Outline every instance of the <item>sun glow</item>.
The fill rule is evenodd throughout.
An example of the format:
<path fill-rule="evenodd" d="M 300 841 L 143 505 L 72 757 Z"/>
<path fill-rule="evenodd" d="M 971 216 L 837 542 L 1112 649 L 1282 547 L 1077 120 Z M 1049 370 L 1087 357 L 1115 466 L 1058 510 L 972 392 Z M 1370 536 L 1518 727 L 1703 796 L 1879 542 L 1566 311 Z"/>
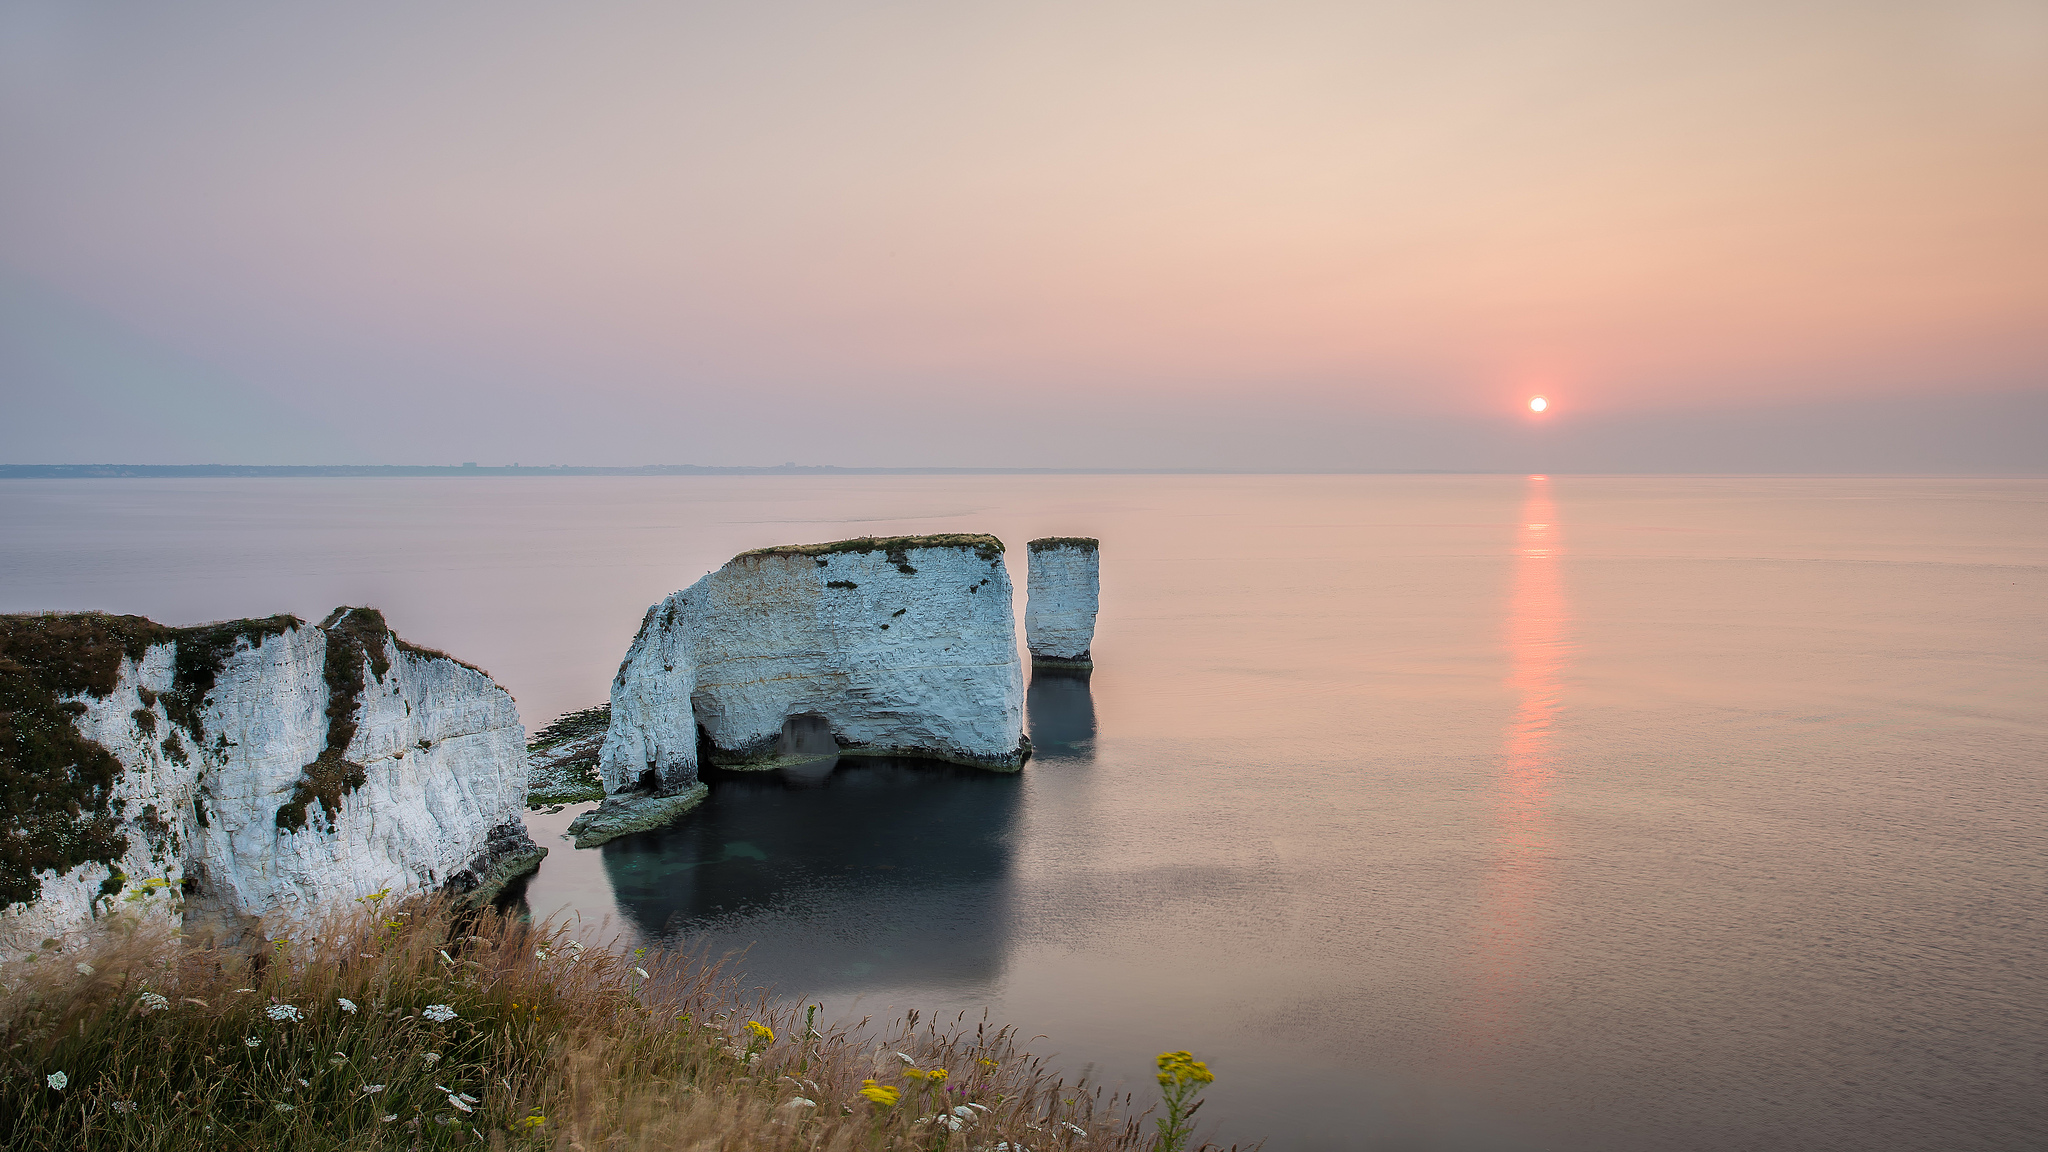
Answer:
<path fill-rule="evenodd" d="M 1529 409 L 1533 412 L 1541 413 L 1548 408 L 1548 400 L 1540 395 L 1531 399 L 1528 405 Z"/>

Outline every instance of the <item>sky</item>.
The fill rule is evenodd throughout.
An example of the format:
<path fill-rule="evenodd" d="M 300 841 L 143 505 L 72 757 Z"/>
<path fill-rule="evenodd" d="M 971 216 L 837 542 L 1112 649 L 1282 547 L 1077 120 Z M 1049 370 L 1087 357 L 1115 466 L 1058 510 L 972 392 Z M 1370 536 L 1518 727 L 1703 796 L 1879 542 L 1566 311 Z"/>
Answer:
<path fill-rule="evenodd" d="M 2048 472 L 2048 0 L 1608 2 L 877 2 L 162 4 L 6 0 L 0 27 L 0 462 L 758 464 L 1380 470 Z"/>

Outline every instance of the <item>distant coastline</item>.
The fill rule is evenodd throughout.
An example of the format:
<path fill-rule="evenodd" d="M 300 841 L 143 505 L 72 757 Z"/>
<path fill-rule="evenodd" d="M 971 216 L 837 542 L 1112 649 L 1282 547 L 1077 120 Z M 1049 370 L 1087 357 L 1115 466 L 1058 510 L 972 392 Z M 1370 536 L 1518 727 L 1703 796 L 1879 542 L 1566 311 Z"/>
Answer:
<path fill-rule="evenodd" d="M 184 465 L 118 464 L 0 464 L 0 478 L 153 478 L 571 476 L 824 475 L 1148 475 L 1253 474 L 1231 469 L 1170 468 L 928 467 L 856 467 L 786 464 L 771 466 L 646 465 L 637 467 L 486 465 L 240 465 L 218 464 Z"/>

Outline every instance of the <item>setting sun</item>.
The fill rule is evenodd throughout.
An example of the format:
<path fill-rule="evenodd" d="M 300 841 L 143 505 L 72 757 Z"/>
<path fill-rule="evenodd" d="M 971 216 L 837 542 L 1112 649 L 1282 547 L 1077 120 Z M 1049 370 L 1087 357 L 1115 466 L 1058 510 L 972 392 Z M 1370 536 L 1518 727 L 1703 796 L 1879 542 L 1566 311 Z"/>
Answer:
<path fill-rule="evenodd" d="M 1546 410 L 1548 403 L 1544 397 L 1539 396 L 1531 399 L 1528 405 L 1529 409 L 1534 412 L 1542 412 Z"/>

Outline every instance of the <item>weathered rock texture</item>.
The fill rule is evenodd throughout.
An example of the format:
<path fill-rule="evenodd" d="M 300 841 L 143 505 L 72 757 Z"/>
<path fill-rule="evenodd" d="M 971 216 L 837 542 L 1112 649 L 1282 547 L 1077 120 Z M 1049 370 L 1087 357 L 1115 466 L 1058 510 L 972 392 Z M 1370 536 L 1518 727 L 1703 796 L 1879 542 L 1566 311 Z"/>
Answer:
<path fill-rule="evenodd" d="M 534 735 L 527 748 L 530 777 L 526 804 L 531 808 L 602 799 L 603 793 L 596 771 L 600 752 L 609 722 L 609 703 L 564 714 Z"/>
<path fill-rule="evenodd" d="M 174 629 L 132 615 L 0 616 L 0 905 L 0 931 L 17 937 L 61 935 L 123 905 L 168 917 L 192 930 L 238 935 L 256 916 L 303 919 L 380 889 L 401 894 L 449 886 L 483 899 L 546 853 L 528 838 L 520 816 L 528 779 L 522 728 L 512 697 L 480 670 L 398 640 L 375 609 L 344 608 L 316 627 L 289 616 Z"/>
<path fill-rule="evenodd" d="M 1020 768 L 1029 751 L 1022 732 L 1023 683 L 1016 647 L 1011 587 L 1000 541 L 984 534 L 864 539 L 750 551 L 650 609 L 613 684 L 610 721 L 599 768 L 609 808 L 684 794 L 696 787 L 700 752 L 721 767 L 769 767 L 790 756 L 814 757 L 820 731 L 845 755 L 908 755 L 1008 771 Z"/>
<path fill-rule="evenodd" d="M 1027 644 L 1036 667 L 1081 671 L 1093 669 L 1091 647 L 1098 608 L 1099 586 L 1099 542 L 1094 538 L 1054 537 L 1030 541 L 1025 626 Z"/>

